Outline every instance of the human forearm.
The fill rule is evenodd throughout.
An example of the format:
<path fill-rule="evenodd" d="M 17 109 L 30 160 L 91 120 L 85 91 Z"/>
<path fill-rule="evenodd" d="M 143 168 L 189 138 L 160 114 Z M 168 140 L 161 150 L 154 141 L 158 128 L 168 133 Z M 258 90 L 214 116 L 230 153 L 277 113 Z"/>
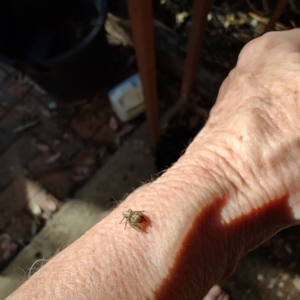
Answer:
<path fill-rule="evenodd" d="M 35 299 L 110 299 L 144 299 L 167 295 L 173 299 L 181 299 L 190 293 L 201 297 L 214 283 L 230 273 L 240 257 L 249 247 L 249 242 L 255 235 L 259 235 L 260 229 L 248 231 L 245 220 L 231 220 L 229 224 L 225 222 L 221 214 L 235 195 L 230 193 L 231 186 L 229 181 L 221 175 L 216 166 L 217 157 L 206 155 L 201 158 L 201 148 L 198 153 L 186 155 L 165 174 L 157 180 L 138 189 L 107 217 L 76 242 L 55 257 L 20 288 L 10 299 L 30 298 Z M 119 223 L 123 212 L 129 209 L 144 210 L 151 223 L 146 233 L 136 231 L 128 226 L 125 231 Z M 256 221 L 258 225 L 263 218 L 263 214 Z"/>
<path fill-rule="evenodd" d="M 210 178 L 205 179 L 207 172 L 203 175 L 203 180 L 200 194 L 198 190 L 198 178 L 194 183 L 192 179 L 197 174 L 190 174 L 189 167 L 180 167 L 172 169 L 166 174 L 155 182 L 146 185 L 137 190 L 131 195 L 105 219 L 97 225 L 84 236 L 56 256 L 22 286 L 13 296 L 21 298 L 50 299 L 58 298 L 62 299 L 73 298 L 94 298 L 94 295 L 101 295 L 101 299 L 131 298 L 133 294 L 140 299 L 157 289 L 169 275 L 169 270 L 173 267 L 176 257 L 182 246 L 182 242 L 191 226 L 194 226 L 194 220 L 202 208 L 202 202 L 210 202 L 211 194 L 219 191 L 211 191 Z M 147 228 L 148 233 L 138 232 L 129 226 L 124 231 L 124 224 L 119 224 L 122 217 L 122 212 L 130 209 L 137 210 L 144 210 L 146 215 L 150 220 L 152 227 Z M 199 167 L 197 177 L 201 177 L 201 167 Z"/>

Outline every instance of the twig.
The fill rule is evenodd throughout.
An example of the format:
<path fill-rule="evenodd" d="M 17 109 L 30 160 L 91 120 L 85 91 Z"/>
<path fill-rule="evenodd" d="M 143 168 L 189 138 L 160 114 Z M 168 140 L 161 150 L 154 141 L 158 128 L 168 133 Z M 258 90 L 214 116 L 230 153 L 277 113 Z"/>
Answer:
<path fill-rule="evenodd" d="M 266 14 L 264 12 L 260 11 L 257 9 L 256 8 L 250 1 L 251 0 L 247 0 L 247 4 L 248 4 L 250 8 L 258 14 L 262 15 Z"/>
<path fill-rule="evenodd" d="M 267 32 L 273 30 L 276 22 L 282 14 L 288 2 L 288 0 L 278 0 L 277 5 L 271 17 L 269 22 L 265 28 L 265 31 L 263 32 Z"/>
<path fill-rule="evenodd" d="M 18 127 L 11 131 L 14 133 L 19 133 L 23 131 L 27 130 L 27 129 L 32 127 L 39 123 L 39 120 L 36 120 L 29 122 L 23 125 L 18 126 Z"/>
<path fill-rule="evenodd" d="M 262 0 L 262 5 L 265 12 L 265 14 L 270 14 L 270 9 L 268 3 L 268 1 L 266 0 Z"/>
<path fill-rule="evenodd" d="M 187 107 L 195 113 L 199 115 L 201 117 L 202 117 L 206 122 L 209 116 L 209 110 L 194 104 L 190 103 L 189 104 L 188 102 Z"/>
<path fill-rule="evenodd" d="M 300 11 L 295 3 L 295 0 L 291 0 L 290 2 L 291 10 L 296 13 L 300 15 Z"/>
<path fill-rule="evenodd" d="M 248 13 L 250 17 L 266 25 L 267 23 L 268 25 L 269 19 L 269 18 L 261 16 L 255 13 L 251 12 Z"/>

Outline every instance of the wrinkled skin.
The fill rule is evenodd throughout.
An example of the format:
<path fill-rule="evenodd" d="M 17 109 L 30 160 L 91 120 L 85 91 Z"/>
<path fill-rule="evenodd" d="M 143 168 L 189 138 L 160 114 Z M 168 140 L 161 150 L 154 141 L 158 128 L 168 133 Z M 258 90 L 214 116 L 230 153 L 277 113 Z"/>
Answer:
<path fill-rule="evenodd" d="M 223 175 L 226 179 L 227 168 L 232 170 L 239 178 L 229 178 L 239 189 L 240 194 L 244 189 L 250 197 L 240 197 L 240 206 L 246 205 L 250 209 L 264 204 L 274 199 L 289 195 L 288 201 L 294 217 L 290 221 L 296 225 L 300 219 L 300 181 L 298 173 L 300 162 L 300 130 L 299 126 L 300 104 L 300 47 L 299 30 L 292 30 L 288 32 L 269 33 L 248 43 L 240 53 L 236 68 L 232 70 L 221 86 L 216 104 L 212 110 L 204 130 L 200 133 L 191 149 L 199 150 L 197 143 L 202 143 L 207 140 L 208 150 L 224 158 L 225 170 Z M 242 209 L 237 213 L 241 214 Z"/>

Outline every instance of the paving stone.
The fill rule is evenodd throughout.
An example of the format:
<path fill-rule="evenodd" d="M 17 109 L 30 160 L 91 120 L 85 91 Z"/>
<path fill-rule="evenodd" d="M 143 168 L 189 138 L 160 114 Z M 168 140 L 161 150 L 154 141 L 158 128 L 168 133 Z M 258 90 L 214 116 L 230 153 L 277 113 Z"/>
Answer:
<path fill-rule="evenodd" d="M 3 268 L 16 253 L 17 249 L 18 251 L 18 247 L 17 243 L 14 242 L 9 234 L 5 232 L 0 234 L 0 268 Z"/>
<path fill-rule="evenodd" d="M 17 137 L 17 134 L 8 133 L 6 132 L 1 132 L 0 130 L 0 153 L 4 151 L 7 147 L 13 143 Z"/>
<path fill-rule="evenodd" d="M 32 127 L 32 131 L 38 140 L 43 143 L 47 145 L 51 148 L 54 146 L 55 142 L 61 139 L 64 131 L 65 130 L 54 118 L 52 119 L 47 118 L 43 116 L 40 116 L 39 120 L 40 120 L 39 124 L 33 128 Z"/>
<path fill-rule="evenodd" d="M 5 187 L 13 180 L 19 176 L 23 175 L 23 167 L 31 160 L 36 156 L 37 152 L 37 147 L 35 138 L 29 134 L 23 133 L 0 157 L 0 191 Z"/>
<path fill-rule="evenodd" d="M 7 112 L 5 108 L 1 106 L 0 107 L 0 119 L 2 119 L 5 115 Z"/>
<path fill-rule="evenodd" d="M 54 97 L 48 94 L 46 94 L 39 97 L 40 102 L 47 108 L 49 109 L 56 110 L 56 109 L 60 111 L 63 110 L 67 110 L 69 105 L 69 104 Z M 40 94 L 37 90 L 36 93 L 38 93 Z"/>
<path fill-rule="evenodd" d="M 1 67 L 0 70 L 0 87 L 8 77 L 8 75 Z"/>
<path fill-rule="evenodd" d="M 50 172 L 44 173 L 40 175 L 37 176 L 37 179 L 43 187 L 44 186 L 47 190 L 47 191 L 54 195 L 56 198 L 62 201 L 69 197 L 73 192 L 77 185 L 72 178 L 72 172 L 68 169 L 64 169 L 66 170 L 61 170 Z"/>
<path fill-rule="evenodd" d="M 93 174 L 97 167 L 97 155 L 96 148 L 93 146 L 89 146 L 87 147 L 86 147 L 82 150 L 72 159 L 71 163 L 72 177 L 75 182 L 80 183 L 90 178 L 92 174 Z"/>
<path fill-rule="evenodd" d="M 14 106 L 17 102 L 21 100 L 28 94 L 31 89 L 32 88 L 30 84 L 20 82 L 20 80 L 14 78 L 10 78 L 2 87 L 0 91 L 0 103 L 3 107 L 10 108 Z"/>
<path fill-rule="evenodd" d="M 95 135 L 93 138 L 96 144 L 101 145 L 114 145 L 116 140 L 117 136 L 116 132 L 107 124 L 105 124 Z"/>
<path fill-rule="evenodd" d="M 42 213 L 46 212 L 48 217 L 50 217 L 60 204 L 52 195 L 48 194 L 44 188 L 39 184 L 22 176 L 21 176 L 8 186 L 0 195 L 0 232 L 4 232 L 9 233 L 11 237 L 15 240 L 19 238 L 28 239 L 28 232 L 30 232 L 30 236 L 34 234 L 33 222 L 40 222 L 43 217 Z M 40 216 L 35 214 L 34 209 L 37 205 L 40 209 Z M 19 228 L 21 220 L 24 226 L 27 225 L 27 228 L 21 229 Z M 23 220 L 28 220 L 28 216 L 30 219 L 29 225 Z M 42 224 L 37 224 L 39 228 Z"/>
<path fill-rule="evenodd" d="M 1 62 L 0 63 L 0 68 L 4 71 L 11 76 L 12 75 L 16 75 L 17 72 L 16 71 L 14 68 L 8 65 Z"/>
<path fill-rule="evenodd" d="M 25 180 L 23 176 L 18 176 L 7 188 L 0 193 L 0 232 L 3 232 L 6 226 L 10 223 L 16 212 L 23 210 L 26 206 L 28 202 L 26 188 Z"/>
<path fill-rule="evenodd" d="M 37 226 L 36 222 L 33 218 L 26 210 L 15 213 L 9 225 L 5 227 L 5 232 L 9 234 L 11 236 L 12 240 L 21 244 L 23 243 L 27 244 L 33 237 L 37 232 Z"/>
<path fill-rule="evenodd" d="M 88 139 L 94 136 L 105 123 L 108 122 L 111 111 L 112 111 L 109 105 L 108 99 L 106 95 L 100 94 L 91 101 L 91 102 L 84 106 L 75 117 L 71 120 L 71 127 L 81 138 Z"/>
<path fill-rule="evenodd" d="M 20 114 L 16 112 L 12 111 L 12 112 L 8 114 L 5 118 L 1 120 L 0 127 L 0 153 L 4 151 L 8 146 L 12 144 L 15 139 L 19 136 L 19 134 L 14 132 L 15 129 L 22 125 L 23 121 L 23 116 Z"/>
<path fill-rule="evenodd" d="M 0 232 L 10 237 L 13 244 L 13 248 L 8 248 L 17 250 L 18 244 L 23 245 L 27 244 L 38 231 L 45 221 L 42 217 L 43 212 L 40 205 L 45 206 L 48 195 L 42 187 L 19 174 L 19 175 L 4 191 L 0 193 Z M 7 264 L 9 259 L 14 255 L 14 251 L 10 253 L 5 252 L 5 248 L 1 250 L 1 243 L 0 245 L 0 268 L 3 268 Z M 40 215 L 34 216 L 32 208 L 39 207 Z M 48 219 L 53 213 L 46 212 Z"/>
<path fill-rule="evenodd" d="M 39 107 L 37 105 L 37 101 L 35 97 L 30 94 L 25 100 L 19 103 L 11 109 L 9 113 L 5 117 L 1 119 L 0 124 L 0 152 L 4 151 L 19 135 L 23 130 L 26 130 L 26 125 L 34 124 L 34 122 L 38 120 L 40 113 Z"/>
<path fill-rule="evenodd" d="M 146 144 L 150 144 L 148 133 L 148 129 L 144 123 L 140 128 L 139 127 L 108 160 L 106 164 L 101 167 L 87 183 L 76 192 L 75 197 L 80 199 L 84 199 L 88 202 L 96 203 L 101 209 L 106 210 L 108 209 L 108 204 L 112 198 L 120 200 L 123 199 L 124 194 L 132 192 L 134 188 L 139 187 L 142 183 L 150 179 L 151 175 L 155 174 L 154 161 L 153 155 L 149 152 L 145 152 L 133 149 L 133 145 L 136 140 L 141 140 Z"/>
<path fill-rule="evenodd" d="M 60 143 L 53 146 L 52 145 L 52 149 L 56 151 L 61 153 L 61 160 L 63 165 L 70 163 L 70 161 L 75 155 L 81 151 L 84 147 L 83 141 L 79 139 L 76 137 L 74 137 L 74 139 L 69 141 L 63 140 Z"/>
<path fill-rule="evenodd" d="M 41 96 L 47 95 L 46 94 L 46 92 L 37 84 L 36 84 L 34 80 L 27 76 L 26 75 L 23 79 L 23 81 L 31 85 L 32 87 L 32 92 L 36 93 L 36 95 Z"/>
<path fill-rule="evenodd" d="M 0 299 L 3 299 L 16 288 L 19 283 L 20 278 L 24 276 L 23 270 L 27 270 L 39 258 L 50 258 L 60 249 L 66 246 L 78 238 L 97 222 L 107 215 L 111 198 L 121 199 L 125 193 L 131 192 L 135 188 L 141 185 L 141 182 L 147 181 L 155 171 L 154 170 L 153 155 L 140 152 L 132 153 L 132 141 L 129 137 L 129 141 L 124 143 L 102 168 L 97 171 L 90 181 L 87 182 L 75 195 L 74 199 L 66 203 L 53 217 L 33 240 L 29 245 L 22 249 L 20 253 L 0 275 L 0 286 L 3 287 L 0 291 Z M 133 134 L 133 139 L 147 139 L 148 137 L 145 124 L 142 128 L 136 130 Z M 127 180 L 123 179 L 127 176 Z"/>
<path fill-rule="evenodd" d="M 12 245 L 9 246 L 10 250 L 9 252 L 5 251 L 0 257 L 0 267 L 2 268 L 16 255 L 15 253 L 19 248 L 23 247 L 29 243 L 39 230 L 40 226 L 28 212 L 29 211 L 25 210 L 15 212 L 9 223 L 4 229 L 4 234 L 10 236 Z M 13 248 L 10 247 L 13 246 Z"/>
<path fill-rule="evenodd" d="M 40 106 L 39 102 L 37 98 L 33 93 L 30 93 L 23 98 L 23 101 L 20 102 L 16 105 L 14 107 L 11 111 L 17 113 L 22 114 L 24 119 L 34 119 L 40 116 L 41 115 Z"/>
<path fill-rule="evenodd" d="M 55 153 L 55 154 L 49 151 L 50 152 L 42 152 L 37 155 L 34 159 L 29 162 L 27 167 L 31 173 L 33 175 L 36 177 L 46 172 L 57 170 L 61 168 L 61 163 L 59 158 L 57 159 L 53 162 L 49 163 L 54 156 L 55 159 L 55 155 L 59 154 L 60 153 Z"/>

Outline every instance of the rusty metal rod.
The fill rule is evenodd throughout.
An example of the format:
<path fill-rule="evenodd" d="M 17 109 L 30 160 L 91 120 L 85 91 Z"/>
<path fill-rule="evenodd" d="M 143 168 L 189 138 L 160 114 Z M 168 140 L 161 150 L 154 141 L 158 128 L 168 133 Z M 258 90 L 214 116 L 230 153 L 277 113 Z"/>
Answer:
<path fill-rule="evenodd" d="M 146 109 L 146 115 L 151 137 L 154 144 L 158 143 L 159 135 L 158 104 L 157 95 L 156 70 L 153 25 L 152 0 L 127 0 L 134 44 L 137 58 L 138 66 L 141 78 L 145 103 Z"/>
<path fill-rule="evenodd" d="M 275 24 L 276 22 L 279 18 L 283 12 L 289 0 L 279 0 L 275 9 L 268 23 L 265 28 L 264 33 L 274 30 Z"/>
<path fill-rule="evenodd" d="M 193 12 L 188 44 L 187 53 L 185 64 L 181 89 L 181 97 L 184 102 L 187 102 L 190 96 L 192 88 L 194 82 L 199 60 L 200 52 L 204 36 L 206 23 L 207 23 L 207 16 L 210 10 L 211 4 L 211 0 L 194 0 Z"/>

